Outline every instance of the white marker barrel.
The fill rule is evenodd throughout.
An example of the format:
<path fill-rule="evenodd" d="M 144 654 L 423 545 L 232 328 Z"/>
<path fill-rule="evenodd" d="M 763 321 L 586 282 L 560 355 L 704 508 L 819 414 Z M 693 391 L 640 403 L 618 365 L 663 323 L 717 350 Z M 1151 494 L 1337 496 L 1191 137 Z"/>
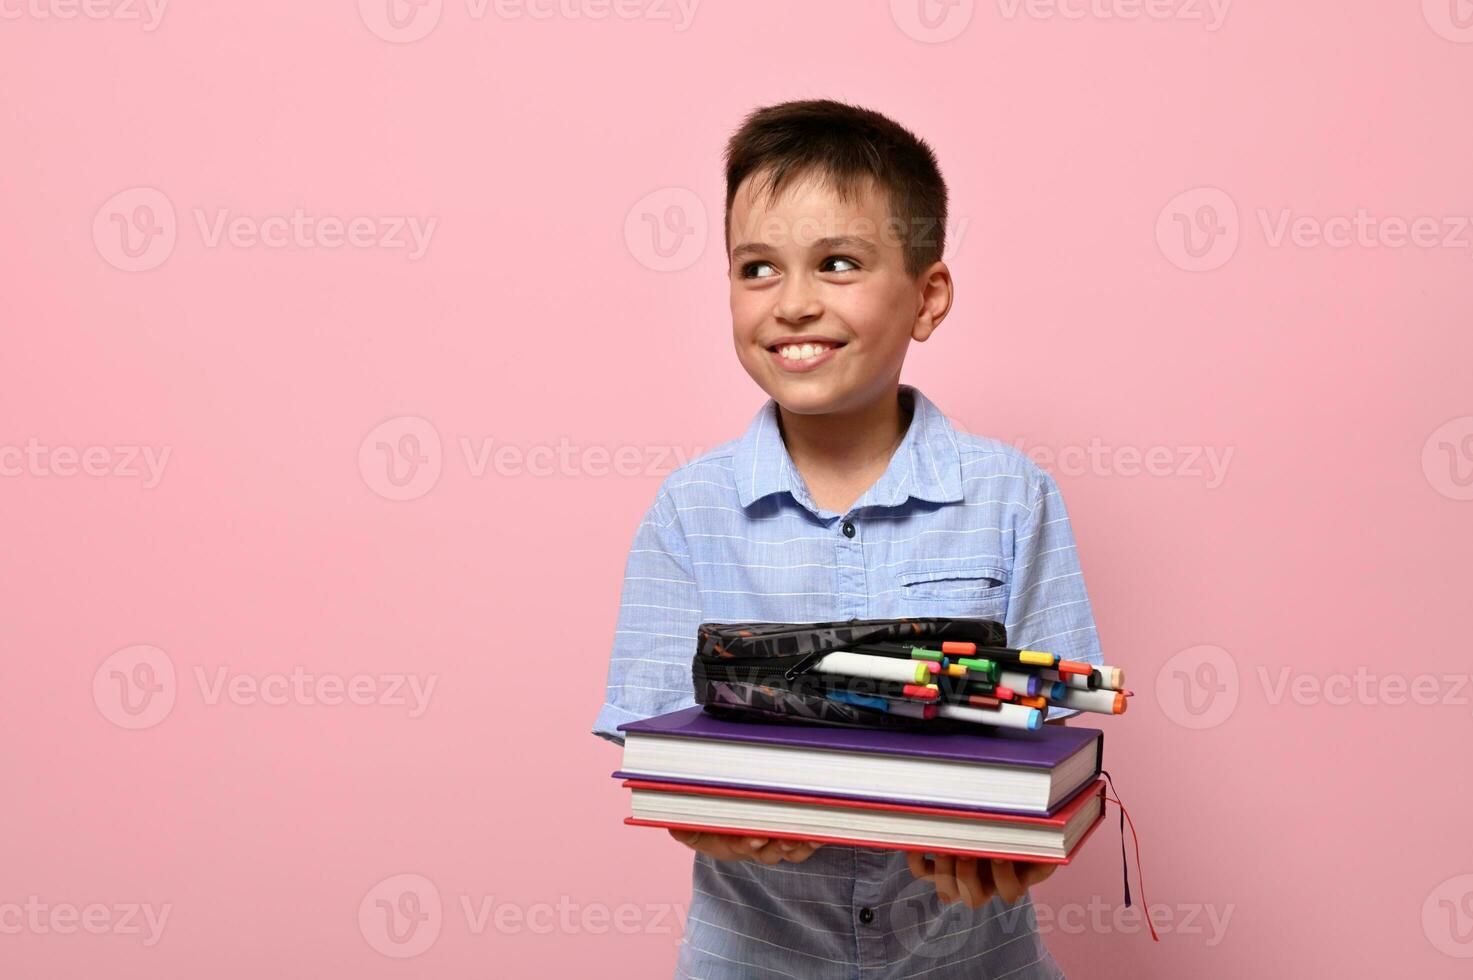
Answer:
<path fill-rule="evenodd" d="M 1124 712 L 1127 700 L 1123 694 L 1114 690 L 1102 689 L 1091 691 L 1085 691 L 1067 688 L 1063 698 L 1057 702 L 1060 707 L 1098 713 L 1117 714 Z"/>
<path fill-rule="evenodd" d="M 1040 692 L 1038 685 L 1040 679 L 1037 674 L 1008 670 L 1000 670 L 998 676 L 998 684 L 1010 688 L 1016 693 L 1028 696 L 1034 696 Z"/>
<path fill-rule="evenodd" d="M 981 708 L 970 706 L 945 703 L 939 706 L 938 717 L 1013 728 L 1038 729 L 1043 721 L 1043 712 L 1037 709 L 1015 704 L 1003 703 L 994 708 Z"/>
<path fill-rule="evenodd" d="M 876 656 L 840 651 L 827 654 L 813 668 L 816 672 L 908 684 L 928 683 L 929 674 L 928 662 L 890 657 Z"/>
<path fill-rule="evenodd" d="M 1105 666 L 1094 667 L 1093 673 L 1099 678 L 1099 687 L 1119 691 L 1124 690 L 1124 668 Z"/>

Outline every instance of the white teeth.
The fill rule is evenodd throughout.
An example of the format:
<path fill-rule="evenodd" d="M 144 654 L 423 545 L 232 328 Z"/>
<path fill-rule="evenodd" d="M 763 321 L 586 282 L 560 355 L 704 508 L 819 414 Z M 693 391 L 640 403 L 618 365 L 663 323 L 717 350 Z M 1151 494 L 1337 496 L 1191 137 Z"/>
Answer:
<path fill-rule="evenodd" d="M 807 343 L 799 345 L 786 345 L 778 348 L 778 353 L 787 360 L 807 360 L 818 356 L 831 349 L 828 345 Z"/>

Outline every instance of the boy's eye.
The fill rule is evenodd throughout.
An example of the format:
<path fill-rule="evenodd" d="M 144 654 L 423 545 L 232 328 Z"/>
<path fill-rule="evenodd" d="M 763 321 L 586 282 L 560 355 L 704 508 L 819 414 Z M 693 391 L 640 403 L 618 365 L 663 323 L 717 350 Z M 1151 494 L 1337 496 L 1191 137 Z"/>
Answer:
<path fill-rule="evenodd" d="M 856 271 L 859 267 L 858 263 L 851 259 L 841 256 L 832 256 L 824 261 L 823 266 L 826 270 L 838 272 Z M 839 267 L 829 270 L 829 267 L 837 263 Z"/>
<path fill-rule="evenodd" d="M 746 264 L 742 267 L 741 274 L 743 278 L 767 278 L 776 273 L 771 263 L 764 261 L 755 261 Z M 759 274 L 759 270 L 768 270 Z"/>

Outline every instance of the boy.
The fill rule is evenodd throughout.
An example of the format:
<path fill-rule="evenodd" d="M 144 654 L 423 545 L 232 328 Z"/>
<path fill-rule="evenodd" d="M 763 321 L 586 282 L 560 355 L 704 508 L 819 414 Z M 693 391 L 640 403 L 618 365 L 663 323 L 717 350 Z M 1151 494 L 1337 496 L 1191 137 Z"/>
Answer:
<path fill-rule="evenodd" d="M 879 113 L 825 100 L 779 104 L 753 112 L 727 145 L 727 237 L 733 334 L 738 360 L 770 398 L 744 433 L 669 475 L 636 533 L 627 564 L 606 695 L 592 731 L 622 744 L 616 725 L 694 704 L 689 671 L 700 621 L 822 621 L 910 616 L 978 616 L 1005 622 L 1010 642 L 1097 664 L 1103 662 L 1065 508 L 1053 479 L 1011 446 L 957 430 L 930 400 L 898 379 L 909 343 L 927 341 L 951 308 L 953 280 L 941 258 L 948 194 L 930 147 Z M 693 896 L 676 975 L 707 980 L 757 977 L 1053 980 L 1062 975 L 1037 933 L 1026 889 L 1046 877 L 1053 865 L 940 857 L 931 863 L 906 852 L 672 831 L 694 851 Z"/>

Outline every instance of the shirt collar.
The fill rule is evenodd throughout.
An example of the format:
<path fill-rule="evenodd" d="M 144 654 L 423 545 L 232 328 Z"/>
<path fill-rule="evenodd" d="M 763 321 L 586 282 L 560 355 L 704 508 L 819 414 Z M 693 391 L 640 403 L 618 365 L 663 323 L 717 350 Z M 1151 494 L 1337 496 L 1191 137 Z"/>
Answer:
<path fill-rule="evenodd" d="M 868 506 L 898 506 L 911 497 L 943 504 L 963 500 L 960 453 L 954 428 L 944 414 L 914 386 L 898 385 L 899 398 L 910 398 L 915 409 L 908 429 L 881 478 L 850 509 Z M 786 491 L 810 511 L 819 513 L 784 444 L 778 425 L 778 406 L 774 399 L 769 398 L 737 443 L 733 458 L 739 501 L 743 508 L 770 494 Z"/>

